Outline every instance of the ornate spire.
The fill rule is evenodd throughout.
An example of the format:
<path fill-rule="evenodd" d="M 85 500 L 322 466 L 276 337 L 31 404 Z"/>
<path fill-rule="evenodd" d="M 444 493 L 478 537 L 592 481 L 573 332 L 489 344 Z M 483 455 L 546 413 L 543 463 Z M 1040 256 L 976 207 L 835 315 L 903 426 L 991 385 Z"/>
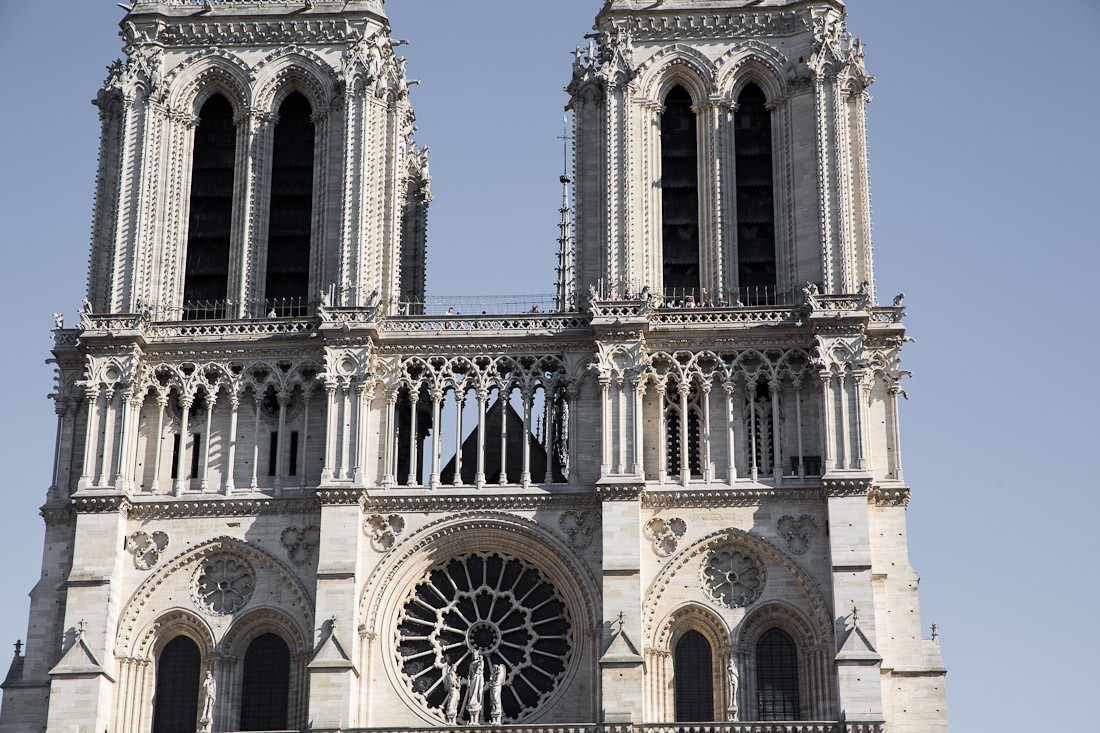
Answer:
<path fill-rule="evenodd" d="M 569 204 L 569 189 L 572 179 L 568 174 L 568 160 L 569 142 L 573 139 L 568 133 L 568 119 L 563 116 L 563 134 L 559 137 L 563 142 L 563 172 L 559 178 L 562 185 L 562 202 L 559 211 L 560 215 L 558 244 L 557 281 L 555 301 L 556 311 L 563 312 L 571 310 L 574 298 L 573 250 L 574 240 L 572 232 L 571 208 Z"/>

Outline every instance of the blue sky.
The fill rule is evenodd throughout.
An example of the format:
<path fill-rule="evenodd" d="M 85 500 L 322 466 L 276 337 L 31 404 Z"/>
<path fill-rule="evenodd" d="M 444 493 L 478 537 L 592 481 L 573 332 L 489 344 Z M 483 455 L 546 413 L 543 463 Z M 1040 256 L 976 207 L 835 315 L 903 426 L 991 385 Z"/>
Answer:
<path fill-rule="evenodd" d="M 877 77 L 869 117 L 876 270 L 882 300 L 904 290 L 914 342 L 904 351 L 904 366 L 914 371 L 902 425 L 906 476 L 914 490 L 909 516 L 911 557 L 920 574 L 924 623 L 938 622 L 947 666 L 949 718 L 954 731 L 1021 731 L 1067 729 L 1088 714 L 1100 643 L 1094 620 L 1100 575 L 1091 559 L 1097 540 L 1100 482 L 1091 460 L 1099 441 L 1100 392 L 1091 373 L 1099 350 L 1092 295 L 1100 264 L 1100 129 L 1095 57 L 1100 49 L 1100 4 L 1094 0 L 976 0 L 952 3 L 851 0 L 849 28 L 865 42 L 869 71 Z M 1 383 L 7 387 L 0 431 L 7 503 L 0 525 L 3 581 L 11 599 L 0 608 L 0 641 L 26 637 L 27 594 L 38 578 L 43 524 L 36 514 L 48 485 L 55 423 L 50 402 L 50 313 L 64 310 L 71 324 L 85 288 L 98 131 L 97 111 L 89 104 L 120 47 L 115 25 L 122 14 L 112 0 L 69 0 L 49 3 L 6 2 L 0 16 L 0 64 L 8 78 L 0 125 L 0 234 L 7 265 L 0 269 L 0 295 L 7 321 Z M 429 218 L 429 293 L 551 293 L 559 191 L 561 115 L 572 49 L 589 29 L 599 1 L 389 0 L 395 37 L 410 39 L 408 73 L 424 82 L 413 90 L 421 142 L 431 146 L 434 201 Z"/>

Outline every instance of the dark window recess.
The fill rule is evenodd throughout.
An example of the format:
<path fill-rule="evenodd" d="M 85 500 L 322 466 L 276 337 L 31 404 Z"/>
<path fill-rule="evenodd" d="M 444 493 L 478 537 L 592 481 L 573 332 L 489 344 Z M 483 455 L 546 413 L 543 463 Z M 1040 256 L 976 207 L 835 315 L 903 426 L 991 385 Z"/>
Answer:
<path fill-rule="evenodd" d="M 270 189 L 271 193 L 266 280 L 265 284 L 266 312 L 274 311 L 277 316 L 303 316 L 308 292 L 312 217 L 314 150 L 314 130 L 309 103 L 301 93 L 294 92 L 285 99 L 279 109 L 279 119 L 274 132 Z"/>
<path fill-rule="evenodd" d="M 821 475 L 821 460 L 820 456 L 802 456 L 803 463 L 805 470 L 807 476 L 817 476 Z M 791 466 L 791 470 L 792 474 L 797 474 L 799 469 L 799 456 L 790 456 Z"/>
<path fill-rule="evenodd" d="M 187 636 L 180 636 L 168 642 L 157 660 L 155 693 L 153 701 L 153 718 L 152 733 L 177 733 L 196 730 L 200 679 L 200 652 L 195 643 Z"/>
<path fill-rule="evenodd" d="M 665 396 L 666 444 L 668 460 L 667 470 L 670 476 L 680 476 L 682 457 L 680 435 L 680 404 L 678 390 L 668 389 Z M 687 450 L 688 468 L 692 476 L 702 477 L 701 444 L 701 418 L 699 401 L 700 397 L 698 390 L 692 385 L 688 400 L 688 410 L 687 431 L 688 443 Z"/>
<path fill-rule="evenodd" d="M 663 281 L 666 294 L 695 294 L 699 286 L 699 221 L 696 116 L 692 109 L 692 101 L 688 91 L 677 85 L 666 95 L 664 112 L 661 118 L 661 158 L 662 172 L 660 185 L 662 193 Z"/>
<path fill-rule="evenodd" d="M 677 722 L 700 722 L 714 720 L 712 650 L 706 639 L 697 631 L 688 631 L 677 643 L 674 656 L 675 706 L 675 718 Z"/>
<path fill-rule="evenodd" d="M 195 131 L 194 140 L 184 287 L 184 318 L 226 317 L 225 302 L 227 295 L 233 200 L 234 167 L 236 150 L 236 128 L 233 121 L 233 110 L 226 98 L 216 94 L 204 103 L 199 114 L 200 122 Z"/>
<path fill-rule="evenodd" d="M 170 476 L 171 479 L 177 479 L 179 476 L 179 463 L 181 442 L 181 438 L 179 434 L 175 434 L 173 437 L 173 443 Z"/>
<path fill-rule="evenodd" d="M 780 629 L 771 629 L 762 636 L 757 644 L 756 653 L 758 719 L 764 721 L 793 721 L 799 719 L 799 707 L 797 653 L 794 643 L 790 636 Z"/>
<path fill-rule="evenodd" d="M 251 642 L 245 654 L 241 695 L 241 715 L 239 729 L 243 731 L 259 731 L 282 730 L 288 728 L 288 708 L 290 688 L 290 653 L 285 641 L 273 634 L 264 634 Z"/>
<path fill-rule="evenodd" d="M 297 474 L 299 439 L 299 433 L 296 431 L 292 431 L 290 435 L 290 447 L 288 476 L 294 476 L 298 475 Z"/>
<path fill-rule="evenodd" d="M 735 121 L 738 268 L 738 283 L 741 288 L 776 286 L 774 203 L 773 196 L 771 117 L 765 105 L 765 96 L 758 86 L 749 83 L 739 95 Z"/>
<path fill-rule="evenodd" d="M 268 461 L 268 476 L 275 476 L 277 468 L 279 434 L 277 430 L 270 433 Z"/>
<path fill-rule="evenodd" d="M 191 471 L 188 478 L 196 478 L 199 474 L 199 465 L 201 448 L 202 436 L 198 433 L 194 433 L 191 456 Z"/>

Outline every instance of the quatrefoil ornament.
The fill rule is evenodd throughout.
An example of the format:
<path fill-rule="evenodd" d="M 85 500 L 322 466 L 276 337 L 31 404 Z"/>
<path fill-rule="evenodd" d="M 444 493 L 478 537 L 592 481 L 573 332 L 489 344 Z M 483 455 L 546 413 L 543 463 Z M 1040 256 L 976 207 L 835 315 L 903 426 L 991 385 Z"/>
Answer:
<path fill-rule="evenodd" d="M 652 518 L 645 526 L 644 531 L 646 537 L 651 541 L 655 554 L 661 557 L 667 557 L 676 551 L 679 539 L 686 533 L 687 527 L 686 521 L 680 517 L 660 518 Z"/>
<path fill-rule="evenodd" d="M 785 539 L 788 550 L 794 554 L 803 554 L 809 549 L 811 540 L 818 530 L 816 522 L 812 516 L 802 515 L 796 520 L 793 516 L 787 515 L 780 518 L 777 523 L 777 531 L 780 536 Z"/>
<path fill-rule="evenodd" d="M 364 519 L 364 532 L 370 537 L 372 546 L 376 551 L 385 552 L 392 548 L 396 542 L 396 538 L 402 533 L 405 527 L 405 521 L 400 515 L 394 514 L 387 515 L 375 514 Z"/>
<path fill-rule="evenodd" d="M 288 527 L 282 532 L 280 539 L 281 543 L 286 550 L 289 558 L 296 565 L 302 566 L 311 560 L 320 540 L 320 529 L 315 526 L 308 526 L 304 528 Z"/>
<path fill-rule="evenodd" d="M 161 530 L 150 533 L 143 531 L 136 531 L 126 539 L 126 548 L 134 557 L 133 563 L 138 570 L 147 570 L 153 567 L 159 560 L 160 555 L 169 545 L 169 535 Z"/>
<path fill-rule="evenodd" d="M 579 549 L 587 548 L 592 542 L 595 534 L 602 524 L 602 520 L 599 514 L 590 510 L 579 511 L 567 510 L 559 518 L 559 527 L 566 533 L 570 546 Z"/>

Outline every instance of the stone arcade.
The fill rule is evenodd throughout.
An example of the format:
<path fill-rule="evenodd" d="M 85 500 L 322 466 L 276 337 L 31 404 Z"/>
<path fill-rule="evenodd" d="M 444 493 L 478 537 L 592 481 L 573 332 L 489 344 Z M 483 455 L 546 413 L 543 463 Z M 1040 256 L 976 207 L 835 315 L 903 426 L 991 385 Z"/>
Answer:
<path fill-rule="evenodd" d="M 577 51 L 567 89 L 576 155 L 564 205 L 555 308 L 459 315 L 424 298 L 429 155 L 415 144 L 407 80 L 380 0 L 138 0 L 121 23 L 126 60 L 114 63 L 96 101 L 103 122 L 88 293 L 77 328 L 55 328 L 57 453 L 46 505 L 42 580 L 33 588 L 28 638 L 5 679 L 0 730 L 101 733 L 264 730 L 335 731 L 492 725 L 523 731 L 549 724 L 566 733 L 663 733 L 690 721 L 708 733 L 937 733 L 948 729 L 938 639 L 922 637 L 915 572 L 908 562 L 898 405 L 904 305 L 878 305 L 872 268 L 865 118 L 870 77 L 839 0 L 609 0 L 597 14 L 594 41 Z"/>

